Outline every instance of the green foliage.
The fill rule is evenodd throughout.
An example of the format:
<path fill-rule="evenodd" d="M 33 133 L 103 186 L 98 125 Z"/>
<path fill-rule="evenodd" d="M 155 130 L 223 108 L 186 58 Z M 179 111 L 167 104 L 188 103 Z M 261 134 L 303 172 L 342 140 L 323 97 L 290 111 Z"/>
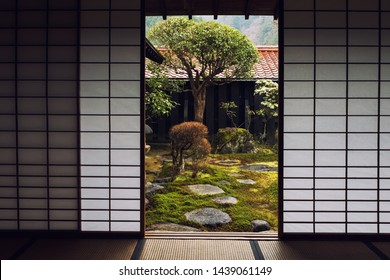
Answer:
<path fill-rule="evenodd" d="M 166 55 L 168 65 L 173 66 L 177 69 L 181 69 L 185 71 L 191 76 L 210 82 L 219 74 L 223 73 L 224 77 L 230 78 L 241 77 L 248 77 L 254 65 L 258 60 L 258 55 L 256 47 L 251 43 L 247 37 L 234 28 L 212 21 L 197 22 L 183 18 L 177 17 L 172 17 L 165 21 L 159 23 L 151 29 L 149 36 L 169 49 Z M 195 76 L 192 72 L 195 71 Z"/>
<path fill-rule="evenodd" d="M 251 153 L 256 151 L 256 148 L 254 144 L 254 139 L 252 134 L 247 130 L 243 128 L 231 127 L 223 128 L 219 129 L 216 135 L 214 144 L 216 153 Z"/>
<path fill-rule="evenodd" d="M 228 82 L 236 78 L 246 78 L 251 77 L 254 64 L 258 61 L 258 53 L 257 49 L 246 36 L 236 29 L 219 23 L 214 21 L 203 21 L 197 22 L 180 17 L 172 17 L 165 21 L 159 23 L 152 28 L 149 34 L 150 38 L 165 46 L 167 49 L 164 53 L 165 59 L 163 65 L 169 69 L 173 69 L 177 72 L 185 73 L 189 79 L 192 93 L 194 97 L 195 121 L 203 122 L 203 117 L 206 101 L 206 88 L 221 81 L 221 77 L 223 77 L 223 82 Z"/>
<path fill-rule="evenodd" d="M 148 119 L 152 118 L 156 118 L 164 116 L 168 116 L 172 110 L 179 104 L 172 100 L 171 94 L 175 92 L 180 92 L 184 86 L 185 83 L 183 81 L 173 80 L 168 77 L 164 72 L 161 66 L 153 62 L 147 63 L 147 69 L 152 73 L 152 77 L 149 78 L 146 82 L 146 88 L 145 101 L 147 116 Z"/>
<path fill-rule="evenodd" d="M 258 95 L 262 97 L 262 101 L 258 110 L 246 110 L 250 118 L 256 117 L 256 116 L 260 117 L 264 125 L 263 132 L 261 136 L 261 140 L 265 140 L 267 137 L 268 131 L 267 127 L 267 123 L 269 120 L 278 116 L 278 84 L 270 80 L 264 79 L 256 81 L 254 95 Z"/>
<path fill-rule="evenodd" d="M 258 95 L 263 97 L 260 109 L 256 111 L 256 114 L 261 116 L 267 120 L 273 117 L 278 117 L 278 84 L 270 80 L 263 79 L 256 81 L 254 95 Z"/>
<path fill-rule="evenodd" d="M 268 16 L 251 16 L 248 20 L 241 16 L 219 16 L 217 21 L 223 24 L 228 25 L 239 30 L 244 34 L 249 37 L 252 42 L 256 45 L 278 45 L 278 21 Z M 163 20 L 161 16 L 159 17 L 146 17 L 146 30 L 149 34 L 149 30 L 159 22 Z M 192 18 L 196 21 L 202 21 L 213 20 L 213 16 L 196 16 Z M 152 41 L 154 45 L 158 42 Z"/>
<path fill-rule="evenodd" d="M 220 107 L 223 111 L 224 110 L 228 117 L 231 121 L 234 127 L 238 127 L 237 126 L 235 122 L 235 118 L 237 117 L 236 110 L 238 108 L 237 104 L 233 101 L 229 102 L 222 102 L 220 103 Z"/>
<path fill-rule="evenodd" d="M 148 33 L 150 29 L 154 26 L 159 22 L 163 20 L 164 19 L 160 16 L 147 16 L 145 20 L 145 25 L 146 33 Z M 148 38 L 153 45 L 155 45 L 157 42 L 149 38 Z"/>

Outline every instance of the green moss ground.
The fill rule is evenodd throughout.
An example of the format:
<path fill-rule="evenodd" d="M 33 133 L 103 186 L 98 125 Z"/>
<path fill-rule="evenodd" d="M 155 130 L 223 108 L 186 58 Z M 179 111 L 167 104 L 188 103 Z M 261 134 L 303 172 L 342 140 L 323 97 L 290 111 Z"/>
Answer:
<path fill-rule="evenodd" d="M 223 231 L 242 232 L 251 231 L 251 221 L 257 219 L 262 219 L 268 221 L 273 229 L 277 230 L 278 190 L 278 177 L 277 172 L 259 172 L 242 170 L 237 166 L 221 166 L 214 164 L 215 160 L 238 159 L 244 164 L 252 164 L 257 163 L 266 164 L 273 167 L 277 166 L 277 156 L 270 150 L 266 150 L 264 153 L 255 154 L 210 155 L 208 167 L 195 179 L 191 178 L 191 172 L 179 177 L 173 182 L 165 184 L 165 189 L 163 192 L 148 196 L 150 202 L 146 214 L 146 220 L 147 226 L 158 223 L 168 222 L 197 227 L 205 231 Z M 202 227 L 196 224 L 186 221 L 184 214 L 187 212 L 204 207 L 213 207 L 221 210 L 227 213 L 231 216 L 232 222 L 224 226 L 215 229 Z M 194 194 L 185 187 L 192 184 L 212 184 L 218 186 L 226 192 L 219 196 L 232 196 L 238 199 L 239 202 L 235 205 L 229 205 L 225 206 L 214 203 L 212 200 L 217 195 L 207 196 L 201 196 Z M 253 185 L 239 184 L 235 178 L 228 175 L 232 173 L 241 174 L 243 179 L 251 179 L 257 183 Z M 159 177 L 163 177 L 169 175 L 170 164 L 166 162 L 161 165 L 162 170 Z M 151 156 L 146 160 L 148 168 L 148 161 L 153 161 L 153 166 L 158 166 L 158 157 L 159 151 Z M 228 181 L 230 184 L 224 184 L 220 181 Z"/>

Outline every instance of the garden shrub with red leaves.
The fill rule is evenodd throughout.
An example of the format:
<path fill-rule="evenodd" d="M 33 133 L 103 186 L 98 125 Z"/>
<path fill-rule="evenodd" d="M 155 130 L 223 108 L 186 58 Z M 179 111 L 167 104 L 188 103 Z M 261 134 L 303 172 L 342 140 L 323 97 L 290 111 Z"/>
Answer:
<path fill-rule="evenodd" d="M 184 171 L 185 167 L 185 161 L 186 155 L 192 157 L 195 164 L 205 158 L 210 152 L 211 148 L 207 149 L 210 145 L 206 139 L 208 132 L 207 127 L 203 124 L 199 122 L 183 122 L 183 123 L 176 125 L 171 128 L 169 132 L 169 136 L 171 141 L 171 152 L 173 164 L 173 177 L 177 176 Z M 198 172 L 198 170 L 195 174 L 195 177 Z"/>
<path fill-rule="evenodd" d="M 195 178 L 199 172 L 203 170 L 207 167 L 206 160 L 211 151 L 211 146 L 209 142 L 206 138 L 203 138 L 200 142 L 196 144 L 189 150 L 188 155 L 191 158 L 192 162 L 192 166 L 191 168 L 193 172 L 191 177 Z"/>

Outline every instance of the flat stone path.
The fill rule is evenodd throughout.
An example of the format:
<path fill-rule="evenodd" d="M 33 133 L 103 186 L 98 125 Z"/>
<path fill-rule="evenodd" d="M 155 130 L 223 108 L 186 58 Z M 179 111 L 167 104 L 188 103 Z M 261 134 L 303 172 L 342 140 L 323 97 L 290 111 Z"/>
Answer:
<path fill-rule="evenodd" d="M 237 179 L 237 183 L 238 182 L 242 184 L 252 185 L 256 184 L 256 182 L 250 179 Z"/>
<path fill-rule="evenodd" d="M 241 161 L 239 160 L 217 160 L 219 161 L 215 161 L 215 164 L 223 166 L 236 166 L 241 165 Z"/>
<path fill-rule="evenodd" d="M 195 185 L 189 185 L 188 188 L 194 193 L 200 195 L 208 195 L 221 194 L 225 192 L 220 188 L 216 186 L 208 184 L 199 184 Z"/>
<path fill-rule="evenodd" d="M 201 225 L 212 227 L 218 227 L 218 226 L 226 224 L 232 221 L 231 217 L 226 213 L 220 210 L 213 208 L 209 207 L 211 208 L 204 208 L 192 211 L 185 214 L 186 217 L 189 221 L 197 223 Z"/>
<path fill-rule="evenodd" d="M 274 172 L 278 171 L 278 168 L 276 167 L 271 167 L 267 165 L 263 164 L 254 164 L 252 165 L 247 165 L 240 168 L 244 170 L 245 170 L 261 172 Z"/>
<path fill-rule="evenodd" d="M 147 194 L 154 193 L 160 191 L 164 189 L 164 187 L 158 184 L 148 182 L 146 185 L 145 192 Z"/>
<path fill-rule="evenodd" d="M 217 183 L 223 185 L 230 185 L 230 182 L 226 180 L 220 180 L 222 181 L 218 181 Z"/>
<path fill-rule="evenodd" d="M 221 196 L 223 197 L 218 197 L 212 200 L 215 202 L 215 203 L 224 205 L 225 204 L 237 204 L 238 200 L 236 198 L 228 196 Z"/>
<path fill-rule="evenodd" d="M 228 174 L 229 176 L 237 178 L 238 177 L 243 177 L 243 175 L 238 173 L 232 173 Z"/>

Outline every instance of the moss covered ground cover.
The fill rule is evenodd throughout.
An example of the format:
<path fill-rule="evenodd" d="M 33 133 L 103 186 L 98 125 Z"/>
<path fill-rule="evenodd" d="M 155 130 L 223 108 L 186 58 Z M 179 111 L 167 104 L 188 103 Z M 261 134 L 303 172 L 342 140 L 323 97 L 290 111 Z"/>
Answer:
<path fill-rule="evenodd" d="M 149 202 L 147 207 L 146 218 L 147 227 L 160 223 L 173 223 L 190 226 L 206 231 L 237 232 L 252 232 L 251 220 L 265 220 L 270 224 L 273 230 L 277 230 L 278 192 L 278 172 L 261 172 L 240 169 L 242 166 L 250 164 L 260 164 L 272 167 L 277 167 L 277 155 L 271 149 L 263 149 L 259 154 L 211 154 L 207 161 L 208 167 L 195 178 L 191 178 L 192 173 L 190 170 L 173 181 L 164 184 L 165 190 L 147 196 Z M 187 221 L 184 213 L 204 207 L 213 207 L 228 213 L 232 219 L 231 223 L 215 228 L 209 228 Z M 152 181 L 158 178 L 169 177 L 171 164 L 169 160 L 169 151 L 165 148 L 152 149 L 146 158 L 147 181 Z M 186 186 L 194 184 L 211 184 L 219 187 L 226 192 L 220 195 L 198 195 L 191 192 Z M 212 200 L 218 196 L 231 196 L 238 199 L 238 204 L 225 205 L 217 204 Z M 238 182 L 237 179 L 252 179 L 255 184 L 243 184 Z M 234 163 L 230 165 L 220 164 L 229 160 Z"/>

